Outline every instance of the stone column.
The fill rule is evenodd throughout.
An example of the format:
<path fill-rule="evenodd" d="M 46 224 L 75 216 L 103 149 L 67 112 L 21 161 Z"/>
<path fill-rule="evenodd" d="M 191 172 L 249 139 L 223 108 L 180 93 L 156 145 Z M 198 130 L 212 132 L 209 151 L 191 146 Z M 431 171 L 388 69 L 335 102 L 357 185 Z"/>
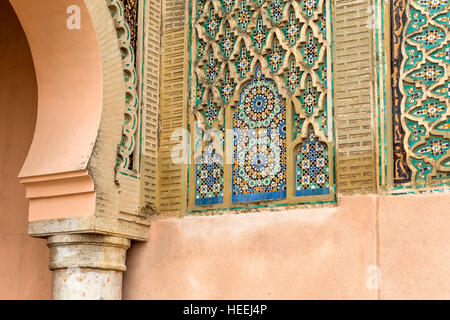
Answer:
<path fill-rule="evenodd" d="M 47 238 L 47 245 L 50 251 L 50 263 L 49 267 L 53 274 L 52 296 L 54 300 L 120 300 L 122 297 L 122 283 L 123 273 L 126 269 L 125 263 L 127 250 L 130 246 L 130 240 L 120 237 L 95 234 L 65 234 L 51 236 Z"/>

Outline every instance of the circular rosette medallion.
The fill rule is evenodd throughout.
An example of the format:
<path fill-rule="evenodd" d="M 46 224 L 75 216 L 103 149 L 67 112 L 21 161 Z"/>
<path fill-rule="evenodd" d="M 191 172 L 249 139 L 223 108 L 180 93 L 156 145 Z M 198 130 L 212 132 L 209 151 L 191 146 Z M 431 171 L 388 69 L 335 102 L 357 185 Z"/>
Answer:
<path fill-rule="evenodd" d="M 238 118 L 242 121 L 250 128 L 255 128 L 268 127 L 275 119 L 281 110 L 281 103 L 274 83 L 267 81 L 263 83 L 251 83 L 243 90 L 242 95 L 243 98 L 238 107 L 239 111 Z"/>
<path fill-rule="evenodd" d="M 278 141 L 272 141 L 268 135 L 260 138 L 248 139 L 246 143 L 242 143 L 238 149 L 237 159 L 238 171 L 238 175 L 237 179 L 242 179 L 242 182 L 247 184 L 251 188 L 258 189 L 259 192 L 268 192 L 277 188 L 277 185 L 280 181 L 276 178 L 279 174 L 281 170 L 281 160 L 280 156 L 281 150 Z"/>

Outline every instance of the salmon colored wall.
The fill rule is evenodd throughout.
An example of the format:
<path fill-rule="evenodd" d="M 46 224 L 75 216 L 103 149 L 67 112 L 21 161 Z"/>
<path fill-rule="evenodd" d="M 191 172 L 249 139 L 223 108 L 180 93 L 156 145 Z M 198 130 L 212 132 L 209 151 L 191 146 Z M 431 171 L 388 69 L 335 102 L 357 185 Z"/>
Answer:
<path fill-rule="evenodd" d="M 379 223 L 380 227 L 379 238 L 379 262 L 382 267 L 382 281 L 383 286 L 380 297 L 387 299 L 397 298 L 402 299 L 420 299 L 424 297 L 431 299 L 450 299 L 450 193 L 437 193 L 432 195 L 416 196 L 380 197 L 379 204 Z"/>
<path fill-rule="evenodd" d="M 158 217 L 152 222 L 148 243 L 134 243 L 127 256 L 127 270 L 124 277 L 124 299 L 341 299 L 450 298 L 450 210 L 448 206 L 450 193 L 422 195 L 390 196 L 367 195 L 343 197 L 337 208 L 294 209 L 276 212 L 228 214 L 213 216 L 188 216 L 182 219 Z M 379 291 L 377 289 L 376 270 L 380 271 Z"/>
<path fill-rule="evenodd" d="M 33 136 L 36 118 L 37 102 L 37 86 L 33 62 L 27 40 L 19 22 L 11 6 L 8 1 L 0 0 L 0 75 L 0 134 L 0 181 L 0 299 L 49 299 L 51 294 L 51 274 L 48 268 L 48 251 L 44 240 L 33 239 L 27 235 L 28 215 L 28 202 L 25 197 L 24 187 L 20 184 L 17 178 L 28 152 Z"/>

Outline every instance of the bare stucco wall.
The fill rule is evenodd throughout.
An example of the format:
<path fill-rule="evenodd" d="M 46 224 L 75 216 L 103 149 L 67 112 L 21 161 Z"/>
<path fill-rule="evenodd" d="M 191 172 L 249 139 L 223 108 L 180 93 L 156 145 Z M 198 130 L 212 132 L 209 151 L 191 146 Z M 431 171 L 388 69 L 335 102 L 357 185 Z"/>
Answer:
<path fill-rule="evenodd" d="M 367 195 L 343 197 L 337 208 L 292 209 L 284 211 L 230 214 L 212 216 L 162 217 L 156 218 L 152 223 L 148 242 L 134 244 L 128 253 L 123 295 L 125 299 L 357 299 L 450 298 L 450 256 L 449 209 L 450 193 L 420 195 L 388 196 Z M 379 273 L 379 279 L 377 283 L 377 269 Z"/>

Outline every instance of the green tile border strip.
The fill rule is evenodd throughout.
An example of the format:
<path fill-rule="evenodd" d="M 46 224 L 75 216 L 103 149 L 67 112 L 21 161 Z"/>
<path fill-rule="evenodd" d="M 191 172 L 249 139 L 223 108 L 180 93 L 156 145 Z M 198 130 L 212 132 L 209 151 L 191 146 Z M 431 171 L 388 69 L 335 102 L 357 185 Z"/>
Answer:
<path fill-rule="evenodd" d="M 392 139 L 387 135 L 388 129 L 387 125 L 388 123 L 387 115 L 390 114 L 387 109 L 390 103 L 387 104 L 386 95 L 387 92 L 386 83 L 387 78 L 382 75 L 391 76 L 387 72 L 387 63 L 392 63 L 386 57 L 386 50 L 385 46 L 386 36 L 390 39 L 390 35 L 385 34 L 386 27 L 385 23 L 391 23 L 385 21 L 385 5 L 384 0 L 374 0 L 377 17 L 376 21 L 378 25 L 375 29 L 376 55 L 376 70 L 377 96 L 376 98 L 377 104 L 376 108 L 378 125 L 377 124 L 378 145 L 378 186 L 380 191 L 387 194 L 398 195 L 424 193 L 436 193 L 450 191 L 450 182 L 438 183 L 440 182 L 430 184 L 432 185 L 420 184 L 413 186 L 409 184 L 400 184 L 394 185 L 392 181 L 388 181 L 390 168 L 393 164 L 388 162 L 388 153 L 392 151 L 388 146 L 388 140 L 392 145 Z M 384 136 L 381 132 L 381 120 L 383 121 Z M 391 3 L 389 0 L 389 13 L 390 15 L 390 9 Z M 382 151 L 385 156 L 383 162 Z M 382 183 L 384 177 L 386 183 Z"/>

